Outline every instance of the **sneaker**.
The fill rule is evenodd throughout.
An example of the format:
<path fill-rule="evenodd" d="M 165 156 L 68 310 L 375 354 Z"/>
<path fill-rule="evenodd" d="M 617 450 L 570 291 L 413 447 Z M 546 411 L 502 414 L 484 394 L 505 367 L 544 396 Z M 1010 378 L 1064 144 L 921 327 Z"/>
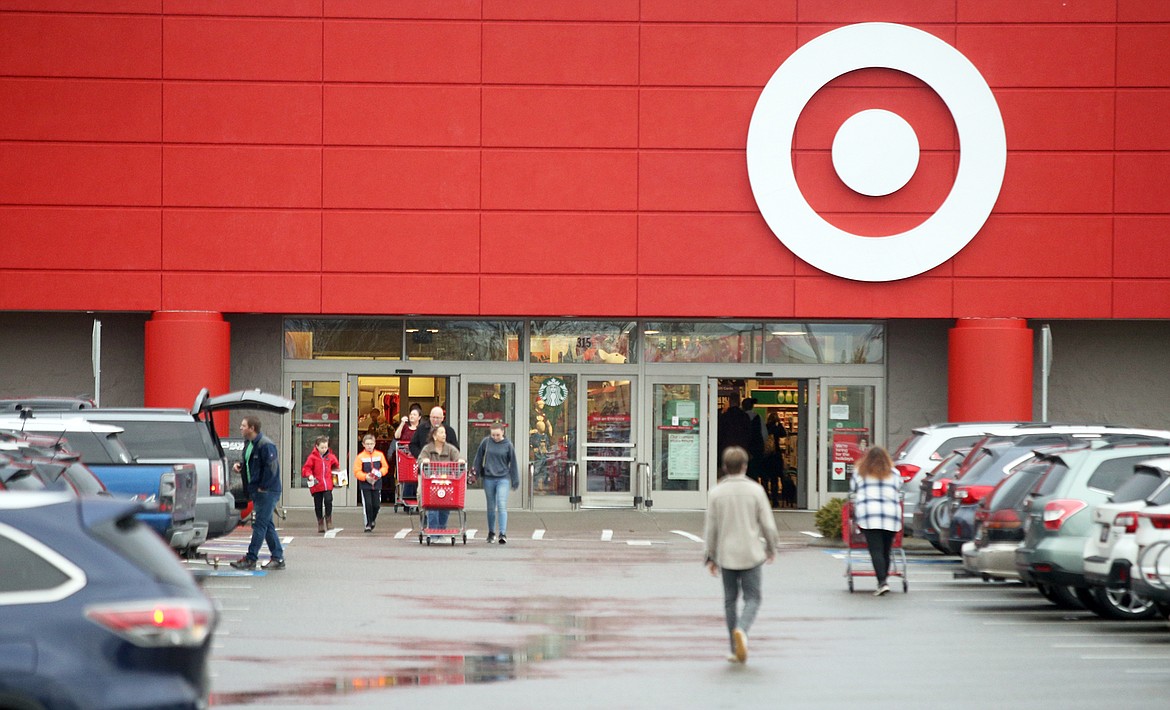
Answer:
<path fill-rule="evenodd" d="M 260 567 L 265 570 L 284 570 L 286 567 L 285 559 L 271 559 L 265 562 Z"/>
<path fill-rule="evenodd" d="M 505 533 L 501 533 L 498 538 L 498 543 L 502 545 L 507 543 L 507 541 Z"/>
<path fill-rule="evenodd" d="M 364 533 L 368 533 L 372 532 L 373 528 L 372 526 L 368 525 L 366 525 L 364 529 Z"/>
<path fill-rule="evenodd" d="M 889 585 L 883 582 L 877 589 L 874 593 L 874 596 L 882 596 L 889 593 L 890 589 Z"/>
<path fill-rule="evenodd" d="M 257 565 L 257 560 L 249 558 L 245 556 L 237 560 L 230 563 L 230 567 L 240 570 L 255 570 Z"/>
<path fill-rule="evenodd" d="M 495 542 L 496 538 L 496 536 L 494 532 L 489 532 L 487 536 L 486 541 L 489 545 Z"/>
<path fill-rule="evenodd" d="M 738 658 L 733 654 L 728 654 L 726 658 L 726 660 L 730 663 L 738 663 L 740 662 Z"/>
<path fill-rule="evenodd" d="M 732 636 L 734 647 L 734 654 L 737 661 L 741 663 L 746 662 L 748 654 L 746 633 L 741 629 L 736 628 L 733 632 Z"/>

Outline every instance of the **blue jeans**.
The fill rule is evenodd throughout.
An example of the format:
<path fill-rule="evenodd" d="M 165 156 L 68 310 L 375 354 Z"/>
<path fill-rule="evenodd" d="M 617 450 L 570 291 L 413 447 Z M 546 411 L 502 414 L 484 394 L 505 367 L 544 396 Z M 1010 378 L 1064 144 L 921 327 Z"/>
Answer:
<path fill-rule="evenodd" d="M 252 560 L 258 560 L 261 545 L 266 542 L 272 558 L 277 559 L 284 559 L 283 550 L 273 519 L 274 512 L 280 497 L 280 492 L 253 492 L 252 497 L 254 509 L 255 522 L 253 526 L 251 540 L 247 553 L 247 557 Z"/>
<path fill-rule="evenodd" d="M 450 510 L 445 509 L 441 510 L 427 510 L 427 527 L 431 529 L 447 529 Z"/>
<path fill-rule="evenodd" d="M 507 504 L 510 484 L 509 477 L 486 477 L 482 479 L 487 502 L 487 520 L 489 533 L 497 532 L 502 535 L 506 534 L 507 522 Z"/>
<path fill-rule="evenodd" d="M 746 635 L 753 623 L 759 609 L 761 598 L 762 564 L 747 570 L 739 570 L 721 569 L 725 598 L 725 614 L 729 637 L 736 628 L 742 629 Z M 738 598 L 742 590 L 744 601 L 742 614 L 737 614 Z M 734 642 L 731 640 L 731 648 L 734 653 Z"/>

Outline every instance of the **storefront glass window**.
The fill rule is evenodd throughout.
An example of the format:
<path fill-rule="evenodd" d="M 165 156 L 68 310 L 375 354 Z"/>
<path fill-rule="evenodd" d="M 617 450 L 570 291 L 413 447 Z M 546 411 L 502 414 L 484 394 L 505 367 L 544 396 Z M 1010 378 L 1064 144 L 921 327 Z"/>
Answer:
<path fill-rule="evenodd" d="M 407 360 L 449 360 L 513 362 L 519 362 L 523 325 L 522 321 L 460 321 L 429 320 L 425 321 L 407 321 L 405 325 Z"/>
<path fill-rule="evenodd" d="M 881 364 L 884 360 L 884 325 L 878 324 L 790 323 L 767 323 L 764 338 L 764 362 L 771 364 Z"/>
<path fill-rule="evenodd" d="M 530 423 L 528 432 L 529 460 L 533 468 L 535 496 L 559 496 L 570 495 L 569 462 L 576 460 L 577 436 L 577 418 L 576 413 L 577 379 L 574 375 L 531 375 L 529 382 Z M 521 445 L 517 434 L 515 445 Z"/>
<path fill-rule="evenodd" d="M 532 322 L 530 341 L 530 361 L 536 363 L 587 363 L 620 364 L 637 362 L 635 330 L 635 322 L 627 321 L 548 320 Z"/>
<path fill-rule="evenodd" d="M 289 359 L 401 359 L 403 326 L 401 320 L 383 319 L 335 319 L 291 318 L 284 321 L 284 358 Z"/>
<path fill-rule="evenodd" d="M 643 329 L 646 362 L 655 363 L 743 363 L 760 362 L 761 344 L 763 329 L 760 323 L 668 322 L 645 322 Z"/>

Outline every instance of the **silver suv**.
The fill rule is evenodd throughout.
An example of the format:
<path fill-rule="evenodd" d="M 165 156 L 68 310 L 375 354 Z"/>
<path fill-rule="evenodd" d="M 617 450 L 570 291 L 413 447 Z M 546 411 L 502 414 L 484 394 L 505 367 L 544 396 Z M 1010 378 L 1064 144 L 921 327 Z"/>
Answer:
<path fill-rule="evenodd" d="M 62 399 L 59 408 L 51 408 L 51 399 L 0 402 L 0 409 L 31 412 L 33 417 L 78 417 L 123 428 L 121 439 L 139 463 L 179 464 L 188 463 L 195 465 L 197 481 L 196 526 L 207 526 L 206 540 L 229 534 L 241 521 L 234 499 L 229 489 L 229 467 L 212 419 L 212 413 L 240 409 L 282 413 L 290 412 L 295 402 L 284 397 L 255 390 L 238 391 L 214 397 L 204 388 L 197 396 L 191 410 L 160 408 L 94 408 L 90 405 L 72 406 L 77 400 Z"/>

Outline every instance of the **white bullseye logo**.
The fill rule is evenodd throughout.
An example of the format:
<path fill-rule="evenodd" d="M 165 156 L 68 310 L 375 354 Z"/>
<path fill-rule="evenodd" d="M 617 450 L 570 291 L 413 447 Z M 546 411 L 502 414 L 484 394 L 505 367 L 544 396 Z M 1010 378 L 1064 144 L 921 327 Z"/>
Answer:
<path fill-rule="evenodd" d="M 998 197 L 1006 165 L 1006 141 L 1002 118 L 993 94 L 976 68 L 959 51 L 932 35 L 908 26 L 886 23 L 864 23 L 836 29 L 801 46 L 775 71 L 757 102 L 748 130 L 747 168 L 755 200 L 770 229 L 797 257 L 830 274 L 857 281 L 891 281 L 910 277 L 932 269 L 958 253 L 984 225 Z M 808 102 L 825 84 L 850 71 L 874 67 L 898 70 L 919 78 L 937 93 L 951 113 L 959 136 L 960 158 L 951 191 L 936 212 L 912 230 L 884 237 L 867 237 L 844 231 L 824 220 L 805 200 L 796 181 L 791 154 L 797 121 Z M 851 116 L 839 128 L 832 143 L 832 165 L 845 186 L 870 198 L 892 194 L 907 184 L 917 170 L 920 146 L 913 127 L 896 113 L 871 108 Z"/>

